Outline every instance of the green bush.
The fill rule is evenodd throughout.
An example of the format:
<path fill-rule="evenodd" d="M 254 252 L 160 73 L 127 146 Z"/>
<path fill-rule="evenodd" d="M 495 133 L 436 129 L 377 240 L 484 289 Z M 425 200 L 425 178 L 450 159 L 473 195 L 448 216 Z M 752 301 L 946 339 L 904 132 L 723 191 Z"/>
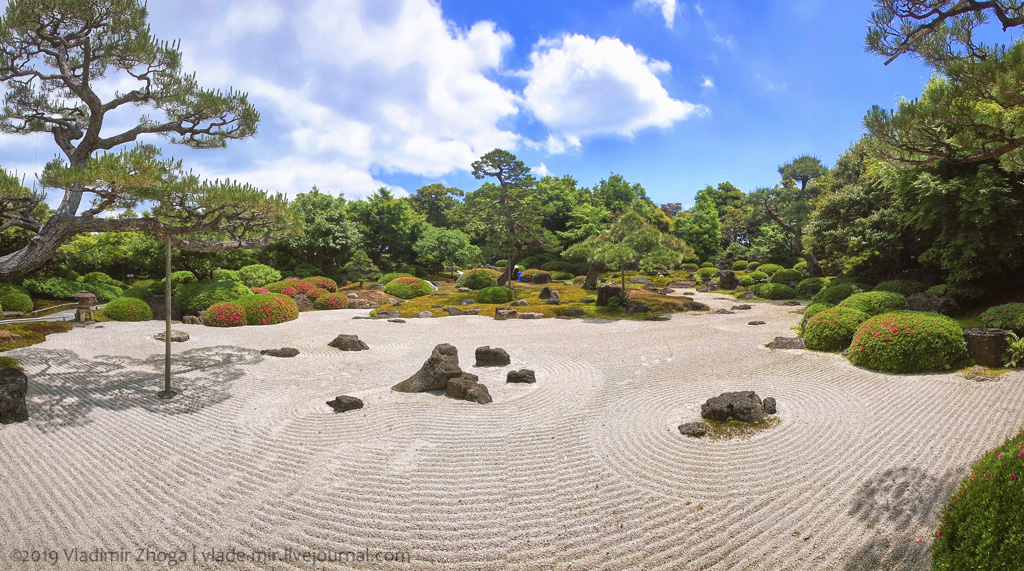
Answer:
<path fill-rule="evenodd" d="M 296 302 L 290 297 L 279 294 L 270 293 L 268 294 L 254 294 L 237 301 L 236 305 L 242 308 L 245 314 L 245 321 L 247 325 L 271 325 L 293 320 L 298 318 L 299 312 Z"/>
<path fill-rule="evenodd" d="M 242 280 L 238 271 L 226 269 L 215 269 L 212 273 L 212 279 L 220 281 L 232 281 L 241 282 Z"/>
<path fill-rule="evenodd" d="M 957 571 L 967 569 L 1020 569 L 1024 552 L 1024 490 L 1024 430 L 997 448 L 986 453 L 972 466 L 970 475 L 963 480 L 942 511 L 940 522 L 932 548 L 932 569 L 939 571 Z"/>
<path fill-rule="evenodd" d="M 984 326 L 1010 330 L 1014 331 L 1018 335 L 1024 335 L 1024 303 L 1011 303 L 992 307 L 983 312 L 980 316 Z M 4 304 L 5 309 L 8 306 Z"/>
<path fill-rule="evenodd" d="M 772 300 L 794 299 L 797 296 L 795 290 L 787 285 L 776 283 L 756 284 L 751 290 L 759 297 Z"/>
<path fill-rule="evenodd" d="M 810 273 L 808 269 L 808 264 L 805 260 L 797 263 L 793 266 L 793 270 L 800 272 L 801 276 L 805 278 L 810 277 Z"/>
<path fill-rule="evenodd" d="M 799 282 L 803 279 L 803 275 L 798 270 L 792 269 L 781 269 L 772 274 L 771 275 L 770 283 Z"/>
<path fill-rule="evenodd" d="M 709 267 L 705 267 L 700 269 L 696 272 L 696 276 L 697 280 L 703 283 L 708 283 L 718 275 L 718 271 L 717 268 Z"/>
<path fill-rule="evenodd" d="M 829 284 L 828 278 L 819 277 L 814 278 L 807 278 L 800 281 L 796 288 L 797 293 L 802 297 L 812 297 L 824 288 Z"/>
<path fill-rule="evenodd" d="M 497 285 L 497 280 L 501 273 L 495 270 L 483 269 L 477 269 L 464 272 L 457 281 L 457 285 L 461 287 L 466 287 L 473 290 L 479 290 Z"/>
<path fill-rule="evenodd" d="M 504 304 L 515 300 L 515 292 L 509 288 L 501 286 L 495 286 L 482 289 L 476 295 L 476 302 L 490 304 Z"/>
<path fill-rule="evenodd" d="M 204 280 L 179 285 L 174 291 L 174 299 L 177 306 L 186 314 L 196 314 L 200 311 L 206 310 L 213 305 L 222 302 L 237 300 L 254 295 L 243 283 L 225 280 Z"/>
<path fill-rule="evenodd" d="M 391 280 L 384 288 L 385 293 L 404 299 L 411 299 L 431 294 L 434 290 L 428 282 L 415 277 L 403 276 Z"/>
<path fill-rule="evenodd" d="M 700 263 L 699 268 L 703 269 L 706 268 L 711 268 L 715 265 L 711 262 L 708 261 Z"/>
<path fill-rule="evenodd" d="M 347 307 L 348 299 L 346 294 L 342 293 L 327 293 L 317 298 L 314 302 L 314 309 L 323 310 L 343 309 Z"/>
<path fill-rule="evenodd" d="M 855 365 L 874 370 L 895 373 L 911 373 L 924 370 L 948 369 L 966 359 L 967 355 L 962 327 L 952 318 L 936 313 L 903 311 L 881 314 L 864 322 L 855 335 L 850 347 L 850 360 Z"/>
<path fill-rule="evenodd" d="M 507 267 L 508 261 L 507 259 L 501 259 L 503 260 L 498 260 L 494 263 L 495 267 L 499 268 L 499 269 Z"/>
<path fill-rule="evenodd" d="M 732 271 L 742 271 L 746 270 L 748 266 L 748 262 L 744 260 L 737 260 L 732 265 Z"/>
<path fill-rule="evenodd" d="M 815 304 L 812 304 L 807 307 L 803 315 L 803 319 L 805 322 L 815 315 L 833 307 L 832 305 L 824 303 L 819 303 Z"/>
<path fill-rule="evenodd" d="M 246 325 L 246 315 L 245 310 L 240 303 L 231 301 L 214 304 L 205 311 L 204 324 L 208 326 L 217 327 L 234 327 Z"/>
<path fill-rule="evenodd" d="M 380 283 L 385 285 L 389 283 L 393 280 L 399 277 L 416 277 L 408 273 L 395 272 L 391 272 L 383 275 L 377 280 L 379 284 Z"/>
<path fill-rule="evenodd" d="M 874 287 L 873 291 L 888 292 L 898 293 L 906 297 L 918 293 L 924 293 L 928 288 L 921 282 L 913 280 L 904 280 L 895 280 L 885 281 L 880 283 Z"/>
<path fill-rule="evenodd" d="M 551 261 L 544 263 L 541 267 L 542 270 L 554 273 L 555 272 L 565 272 L 572 265 L 568 262 L 555 260 L 557 261 Z"/>
<path fill-rule="evenodd" d="M 769 264 L 763 264 L 757 267 L 758 271 L 768 274 L 769 276 L 773 276 L 777 272 L 784 269 L 782 265 L 767 263 Z"/>
<path fill-rule="evenodd" d="M 269 266 L 262 264 L 253 264 L 239 268 L 238 273 L 242 283 L 249 287 L 262 287 L 270 283 L 275 282 L 281 279 L 280 272 Z"/>
<path fill-rule="evenodd" d="M 680 269 L 684 271 L 693 272 L 697 271 L 699 268 L 699 266 L 693 263 L 684 263 L 680 265 Z"/>
<path fill-rule="evenodd" d="M 803 337 L 806 345 L 809 349 L 821 351 L 842 351 L 849 347 L 860 325 L 871 317 L 865 313 L 855 309 L 839 307 L 821 310 L 811 316 L 803 329 Z"/>
<path fill-rule="evenodd" d="M 760 267 L 761 263 L 756 261 L 750 261 L 752 262 L 748 262 L 746 270 L 749 272 L 753 272 L 754 271 L 758 268 Z"/>
<path fill-rule="evenodd" d="M 84 290 L 94 294 L 101 301 L 108 301 L 120 296 L 122 292 L 121 288 L 113 285 L 105 284 L 84 283 L 56 277 L 49 278 L 30 278 L 23 281 L 23 286 L 32 294 L 38 297 L 43 297 L 60 300 L 65 299 L 71 299 L 74 294 Z"/>
<path fill-rule="evenodd" d="M 27 312 L 32 311 L 34 306 L 31 297 L 22 293 L 14 292 L 0 295 L 0 307 L 4 311 L 8 311 Z"/>
<path fill-rule="evenodd" d="M 102 314 L 112 320 L 117 321 L 146 321 L 154 319 L 151 309 L 147 303 L 141 299 L 126 297 L 120 297 L 106 304 L 102 310 Z"/>
<path fill-rule="evenodd" d="M 324 294 L 328 293 L 328 290 L 318 287 L 314 287 L 305 293 L 308 298 L 314 301 Z M 254 291 L 254 293 L 274 293 L 267 290 L 258 292 Z"/>
<path fill-rule="evenodd" d="M 551 280 L 558 280 L 563 281 L 568 280 L 572 280 L 574 276 L 572 273 L 564 271 L 556 271 L 551 273 Z"/>
<path fill-rule="evenodd" d="M 21 293 L 26 295 L 30 295 L 30 293 L 25 287 L 18 285 L 10 283 L 0 283 L 0 296 L 9 293 Z"/>
<path fill-rule="evenodd" d="M 855 293 L 838 304 L 841 307 L 848 307 L 862 311 L 872 316 L 895 311 L 903 309 L 907 300 L 902 294 L 886 291 L 872 291 L 868 292 Z"/>
<path fill-rule="evenodd" d="M 102 272 L 90 272 L 78 278 L 78 280 L 76 281 L 94 284 L 109 285 L 115 286 L 123 289 L 125 288 L 125 284 L 111 277 L 107 274 Z"/>
<path fill-rule="evenodd" d="M 748 275 L 747 275 L 737 277 L 739 285 L 745 287 L 749 287 L 755 284 L 755 279 Z"/>
<path fill-rule="evenodd" d="M 270 283 L 261 287 L 273 293 L 281 293 L 283 289 L 293 284 L 298 280 L 291 279 L 287 280 Z"/>
<path fill-rule="evenodd" d="M 835 305 L 861 290 L 857 285 L 848 283 L 844 284 L 836 284 L 833 282 L 822 289 L 812 297 L 812 303 L 830 303 Z"/>
<path fill-rule="evenodd" d="M 144 300 L 153 295 L 152 288 L 156 282 L 153 280 L 138 280 L 132 284 L 132 286 L 122 292 L 122 297 L 129 297 Z"/>
<path fill-rule="evenodd" d="M 283 287 L 279 288 L 279 291 L 274 291 L 267 288 L 271 293 L 279 293 L 289 297 L 293 297 L 300 294 L 308 294 L 317 287 L 311 282 L 304 279 L 298 280 L 286 280 Z"/>
<path fill-rule="evenodd" d="M 336 281 L 330 278 L 322 276 L 312 276 L 304 278 L 303 280 L 311 283 L 318 288 L 326 290 L 329 292 L 334 292 L 338 290 L 338 285 Z"/>
<path fill-rule="evenodd" d="M 764 272 L 756 271 L 751 272 L 747 275 L 756 283 L 766 283 L 770 280 L 770 276 Z"/>
<path fill-rule="evenodd" d="M 534 269 L 529 269 L 521 273 L 521 281 L 528 282 L 533 282 L 535 277 L 540 274 L 546 274 L 551 275 L 547 272 L 543 272 L 542 270 Z"/>

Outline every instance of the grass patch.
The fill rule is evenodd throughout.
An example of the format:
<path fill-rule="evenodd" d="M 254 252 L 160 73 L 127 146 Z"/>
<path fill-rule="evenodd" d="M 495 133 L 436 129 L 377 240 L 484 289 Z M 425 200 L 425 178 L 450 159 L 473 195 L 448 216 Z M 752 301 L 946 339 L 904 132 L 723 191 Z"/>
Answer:
<path fill-rule="evenodd" d="M 0 343 L 0 352 L 22 347 L 30 346 L 44 341 L 47 335 L 55 333 L 70 331 L 73 326 L 70 322 L 34 322 L 30 323 L 24 323 L 8 324 L 0 326 L 0 330 L 5 330 L 15 334 L 20 335 L 22 339 L 14 341 Z"/>
<path fill-rule="evenodd" d="M 954 318 L 961 326 L 964 329 L 976 327 L 983 327 L 984 325 L 980 316 L 976 312 L 971 314 L 965 314 Z"/>
<path fill-rule="evenodd" d="M 707 436 L 712 440 L 747 439 L 756 434 L 773 428 L 781 424 L 781 419 L 777 416 L 770 416 L 758 422 L 750 423 L 732 420 L 724 422 L 704 419 L 709 428 Z"/>

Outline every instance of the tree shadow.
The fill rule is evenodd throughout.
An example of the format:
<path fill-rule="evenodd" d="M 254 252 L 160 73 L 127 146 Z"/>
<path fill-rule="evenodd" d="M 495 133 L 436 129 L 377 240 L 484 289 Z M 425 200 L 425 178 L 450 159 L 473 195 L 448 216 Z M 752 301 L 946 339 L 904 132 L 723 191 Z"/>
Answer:
<path fill-rule="evenodd" d="M 26 349 L 19 357 L 29 375 L 29 411 L 32 424 L 44 431 L 87 424 L 90 413 L 97 409 L 119 412 L 136 409 L 162 414 L 187 414 L 225 401 L 232 395 L 227 391 L 230 383 L 246 374 L 244 367 L 260 362 L 265 358 L 256 350 L 230 346 L 216 346 L 191 349 L 172 355 L 172 386 L 179 394 L 171 400 L 160 400 L 156 395 L 164 386 L 164 357 L 162 353 L 150 355 L 140 360 L 122 355 L 103 355 L 87 359 L 70 350 Z"/>
<path fill-rule="evenodd" d="M 919 468 L 908 466 L 889 470 L 863 484 L 855 497 L 848 514 L 873 527 L 881 523 L 897 530 L 894 534 L 877 538 L 865 544 L 850 558 L 844 569 L 850 571 L 927 569 L 929 565 L 931 537 L 925 537 L 924 543 L 918 543 L 916 533 L 922 525 L 933 529 L 937 524 L 940 511 L 959 484 L 961 477 L 950 471 L 937 477 Z"/>

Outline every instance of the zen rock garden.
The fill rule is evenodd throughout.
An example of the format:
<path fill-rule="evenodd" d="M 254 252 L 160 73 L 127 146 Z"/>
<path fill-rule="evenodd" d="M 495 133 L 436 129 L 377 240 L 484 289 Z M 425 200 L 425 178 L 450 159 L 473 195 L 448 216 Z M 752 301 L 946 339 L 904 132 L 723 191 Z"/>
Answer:
<path fill-rule="evenodd" d="M 768 397 L 762 400 L 754 391 L 737 391 L 723 393 L 718 396 L 708 399 L 701 407 L 701 417 L 706 420 L 721 423 L 732 421 L 750 424 L 758 423 L 777 412 L 776 400 L 772 397 Z M 699 437 L 707 435 L 709 431 L 709 424 L 704 421 L 695 421 L 681 424 L 678 428 L 681 434 L 694 437 Z"/>

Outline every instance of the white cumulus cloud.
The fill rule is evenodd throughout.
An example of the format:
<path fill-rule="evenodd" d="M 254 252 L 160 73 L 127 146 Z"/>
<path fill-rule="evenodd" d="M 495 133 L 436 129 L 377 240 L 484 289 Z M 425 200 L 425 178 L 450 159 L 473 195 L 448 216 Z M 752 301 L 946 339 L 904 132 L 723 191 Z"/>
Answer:
<path fill-rule="evenodd" d="M 647 7 L 651 7 L 660 8 L 663 17 L 668 28 L 673 28 L 675 16 L 677 12 L 677 0 L 636 0 L 634 6 L 638 8 Z"/>
<path fill-rule="evenodd" d="M 671 98 L 656 74 L 668 72 L 671 68 L 667 62 L 651 60 L 617 38 L 602 37 L 596 40 L 582 35 L 566 35 L 558 39 L 538 42 L 530 56 L 532 68 L 523 73 L 528 82 L 524 92 L 524 105 L 555 134 L 546 144 L 552 152 L 579 142 L 580 137 L 599 134 L 615 134 L 630 136 L 649 127 L 670 128 L 675 122 L 707 112 L 705 107 Z"/>

